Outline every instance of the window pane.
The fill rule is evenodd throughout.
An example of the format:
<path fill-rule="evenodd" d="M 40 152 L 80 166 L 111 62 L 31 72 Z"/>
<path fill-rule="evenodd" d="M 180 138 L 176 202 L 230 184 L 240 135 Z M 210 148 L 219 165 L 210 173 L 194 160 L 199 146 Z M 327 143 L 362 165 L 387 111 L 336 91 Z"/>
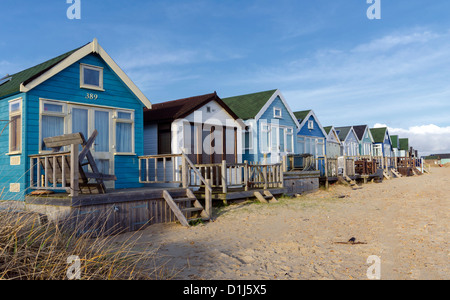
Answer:
<path fill-rule="evenodd" d="M 63 111 L 63 106 L 61 105 L 45 103 L 44 106 L 44 111 L 49 112 L 57 112 L 62 113 Z"/>
<path fill-rule="evenodd" d="M 44 139 L 48 137 L 52 137 L 62 135 L 64 134 L 64 117 L 48 116 L 43 115 L 42 118 L 42 142 L 41 140 L 42 146 L 42 150 L 51 150 L 47 148 L 46 148 L 44 143 L 43 140 Z"/>
<path fill-rule="evenodd" d="M 285 150 L 285 132 L 284 128 L 279 128 L 279 138 L 280 148 L 279 146 L 280 152 L 284 152 Z"/>
<path fill-rule="evenodd" d="M 98 135 L 95 141 L 95 151 L 100 152 L 109 152 L 109 113 L 105 111 L 95 111 L 95 128 L 98 132 Z"/>
<path fill-rule="evenodd" d="M 10 127 L 11 125 L 10 150 L 11 152 L 20 151 L 21 149 L 21 116 L 16 116 L 11 118 L 11 120 Z"/>
<path fill-rule="evenodd" d="M 293 152 L 292 141 L 293 137 L 292 134 L 288 134 L 287 136 L 287 140 L 286 151 L 289 152 Z"/>
<path fill-rule="evenodd" d="M 89 85 L 98 86 L 99 88 L 100 84 L 100 72 L 101 71 L 88 68 L 84 67 L 86 68 L 83 68 L 84 72 L 83 76 L 84 78 L 84 84 Z"/>
<path fill-rule="evenodd" d="M 126 153 L 131 153 L 132 151 L 132 124 L 130 123 L 124 123 L 118 122 L 116 128 L 116 147 L 117 152 Z"/>
<path fill-rule="evenodd" d="M 89 138 L 88 133 L 88 111 L 87 109 L 83 109 L 73 108 L 72 111 L 72 133 L 76 133 L 81 132 L 84 136 L 86 140 Z"/>
<path fill-rule="evenodd" d="M 118 112 L 118 118 L 120 119 L 124 119 L 131 120 L 132 113 L 131 115 L 131 113 L 123 112 Z"/>
<path fill-rule="evenodd" d="M 10 112 L 13 112 L 20 111 L 20 103 L 19 101 L 17 102 L 10 103 Z"/>

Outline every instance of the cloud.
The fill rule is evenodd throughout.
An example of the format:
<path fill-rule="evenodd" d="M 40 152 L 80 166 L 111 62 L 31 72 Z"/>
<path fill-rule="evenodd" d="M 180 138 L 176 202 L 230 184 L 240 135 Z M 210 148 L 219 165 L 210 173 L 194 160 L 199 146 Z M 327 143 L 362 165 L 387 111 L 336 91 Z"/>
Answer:
<path fill-rule="evenodd" d="M 368 43 L 363 44 L 359 45 L 352 50 L 352 52 L 372 52 L 377 51 L 377 52 L 390 50 L 395 47 L 401 46 L 405 46 L 410 44 L 419 43 L 426 43 L 434 39 L 441 37 L 441 35 L 433 32 L 427 31 L 421 32 L 415 32 L 408 34 L 394 34 L 388 35 L 378 39 L 373 40 Z"/>
<path fill-rule="evenodd" d="M 426 155 L 444 153 L 450 153 L 450 126 L 446 126 L 442 127 L 432 124 L 416 126 L 412 126 L 407 129 L 401 128 L 392 128 L 385 124 L 378 123 L 374 125 L 375 128 L 384 127 L 388 127 L 389 133 L 392 135 L 397 135 L 401 138 L 409 138 L 409 145 L 418 150 L 419 150 L 419 155 Z"/>

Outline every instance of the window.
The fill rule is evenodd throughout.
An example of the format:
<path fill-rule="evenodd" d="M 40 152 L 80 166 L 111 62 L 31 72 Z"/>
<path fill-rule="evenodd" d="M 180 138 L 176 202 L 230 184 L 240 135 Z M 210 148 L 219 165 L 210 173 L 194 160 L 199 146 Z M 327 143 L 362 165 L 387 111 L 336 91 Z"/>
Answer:
<path fill-rule="evenodd" d="M 282 109 L 280 108 L 274 108 L 274 118 L 282 118 Z"/>
<path fill-rule="evenodd" d="M 66 105 L 62 104 L 47 102 L 43 102 L 41 108 L 41 150 L 52 150 L 45 147 L 43 140 L 48 137 L 63 135 L 65 132 L 65 130 Z"/>
<path fill-rule="evenodd" d="M 294 151 L 293 146 L 293 129 L 291 128 L 287 128 L 286 131 L 286 152 L 291 153 L 295 152 Z"/>
<path fill-rule="evenodd" d="M 305 152 L 305 137 L 300 137 L 300 135 L 297 139 L 298 144 L 298 148 L 299 154 L 304 154 Z"/>
<path fill-rule="evenodd" d="M 80 67 L 80 86 L 81 88 L 85 88 L 99 90 L 103 90 L 103 68 L 89 65 L 81 64 Z"/>
<path fill-rule="evenodd" d="M 244 150 L 249 150 L 253 149 L 253 138 L 252 127 L 250 126 L 246 126 L 244 134 Z"/>
<path fill-rule="evenodd" d="M 123 154 L 130 154 L 134 153 L 133 144 L 134 137 L 133 130 L 133 113 L 129 112 L 118 111 L 116 121 L 116 153 Z"/>
<path fill-rule="evenodd" d="M 313 130 L 314 128 L 314 122 L 311 120 L 309 120 L 308 123 L 308 128 L 309 130 Z"/>
<path fill-rule="evenodd" d="M 9 103 L 9 153 L 13 154 L 14 153 L 21 153 L 22 129 L 22 100 L 20 99 L 18 100 L 14 100 Z"/>
<path fill-rule="evenodd" d="M 317 157 L 324 156 L 325 154 L 325 140 L 321 138 L 320 138 L 316 140 L 317 142 Z"/>
<path fill-rule="evenodd" d="M 268 153 L 269 151 L 270 130 L 270 128 L 268 124 L 262 123 L 261 126 L 261 149 L 262 153 Z"/>

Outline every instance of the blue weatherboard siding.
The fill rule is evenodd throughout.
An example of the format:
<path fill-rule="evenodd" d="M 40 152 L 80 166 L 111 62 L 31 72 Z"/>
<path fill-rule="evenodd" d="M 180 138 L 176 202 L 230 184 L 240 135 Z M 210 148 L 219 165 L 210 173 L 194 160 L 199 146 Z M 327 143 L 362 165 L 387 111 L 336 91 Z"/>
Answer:
<path fill-rule="evenodd" d="M 90 54 L 39 85 L 25 94 L 18 94 L 0 100 L 0 120 L 7 120 L 9 116 L 8 101 L 22 96 L 22 126 L 23 130 L 21 162 L 21 166 L 10 166 L 8 155 L 0 155 L 1 172 L 0 179 L 0 194 L 4 187 L 4 194 L 0 199 L 7 200 L 23 200 L 23 194 L 31 191 L 25 190 L 29 185 L 29 174 L 25 172 L 30 168 L 28 156 L 39 153 L 39 115 L 40 99 L 64 101 L 70 103 L 128 109 L 134 110 L 135 155 L 115 155 L 114 162 L 115 174 L 117 178 L 115 185 L 115 189 L 140 187 L 138 165 L 138 156 L 143 155 L 143 104 L 103 60 L 99 55 Z M 80 63 L 103 67 L 103 87 L 105 91 L 100 91 L 80 88 Z M 0 152 L 4 154 L 8 152 L 9 136 L 7 128 L 0 137 Z M 9 191 L 9 185 L 16 182 L 21 182 L 21 193 L 13 193 L 5 198 L 5 193 Z M 88 92 L 98 95 L 98 99 L 94 100 L 85 99 Z"/>
<path fill-rule="evenodd" d="M 9 129 L 8 122 L 0 122 L 0 132 L 3 130 L 0 136 L 0 200 L 22 200 L 26 191 L 25 192 L 26 183 L 29 175 L 27 172 L 26 174 L 28 158 L 26 155 L 26 146 L 24 142 L 27 136 L 25 129 L 26 122 L 23 116 L 25 108 L 23 107 L 26 100 L 26 94 L 21 93 L 0 100 L 0 120 L 9 120 L 9 101 L 22 98 L 22 150 L 21 154 L 15 155 L 20 157 L 20 164 L 11 166 L 10 163 L 11 155 L 8 155 L 9 149 Z M 20 193 L 10 192 L 10 184 L 16 184 L 14 183 L 20 184 Z"/>
<path fill-rule="evenodd" d="M 135 110 L 135 153 L 138 156 L 143 155 L 143 105 L 140 101 L 121 80 L 98 55 L 90 54 L 59 73 L 30 91 L 28 98 L 29 113 L 27 117 L 30 123 L 28 129 L 30 133 L 29 148 L 29 154 L 39 153 L 39 98 L 68 101 L 72 103 L 76 103 L 130 109 Z M 138 174 L 139 176 L 137 156 L 129 156 L 116 155 L 114 163 L 116 179 L 115 186 L 116 189 L 125 188 L 140 187 Z M 105 91 L 99 91 L 80 88 L 80 63 L 103 67 L 103 87 Z M 93 93 L 98 95 L 98 100 L 93 100 L 86 99 L 86 93 Z"/>
<path fill-rule="evenodd" d="M 315 119 L 314 116 L 311 115 L 307 122 L 306 121 L 303 127 L 302 127 L 298 133 L 298 135 L 303 136 L 308 136 L 322 138 L 326 138 L 321 130 L 319 125 Z M 313 121 L 314 123 L 314 129 L 310 130 L 309 128 L 308 130 L 308 121 Z"/>

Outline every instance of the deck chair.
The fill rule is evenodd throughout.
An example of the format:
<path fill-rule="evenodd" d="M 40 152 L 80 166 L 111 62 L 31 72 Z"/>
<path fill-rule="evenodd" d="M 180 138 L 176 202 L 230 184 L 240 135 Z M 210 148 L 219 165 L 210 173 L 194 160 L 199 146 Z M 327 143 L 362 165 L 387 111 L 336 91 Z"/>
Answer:
<path fill-rule="evenodd" d="M 73 144 L 79 144 L 82 148 L 78 155 L 79 165 L 79 186 L 82 193 L 86 191 L 90 193 L 96 191 L 99 193 L 106 193 L 106 189 L 104 181 L 111 180 L 116 180 L 116 176 L 104 174 L 100 173 L 97 166 L 94 158 L 91 152 L 91 148 L 98 134 L 97 130 L 95 129 L 90 138 L 86 141 L 83 134 L 81 133 L 68 134 L 60 136 L 45 138 L 44 141 L 46 147 L 52 149 L 52 154 L 70 154 L 67 152 L 60 152 L 63 147 Z M 69 156 L 58 156 L 53 159 L 48 159 L 46 162 L 41 160 L 41 164 L 44 170 L 50 172 L 55 176 L 46 176 L 52 185 L 56 180 L 56 183 L 62 183 L 64 177 L 66 187 L 70 185 L 70 161 Z M 90 166 L 91 172 L 86 171 L 83 167 L 87 165 Z M 92 178 L 96 183 L 89 182 Z M 64 171 L 64 176 L 62 175 Z"/>

